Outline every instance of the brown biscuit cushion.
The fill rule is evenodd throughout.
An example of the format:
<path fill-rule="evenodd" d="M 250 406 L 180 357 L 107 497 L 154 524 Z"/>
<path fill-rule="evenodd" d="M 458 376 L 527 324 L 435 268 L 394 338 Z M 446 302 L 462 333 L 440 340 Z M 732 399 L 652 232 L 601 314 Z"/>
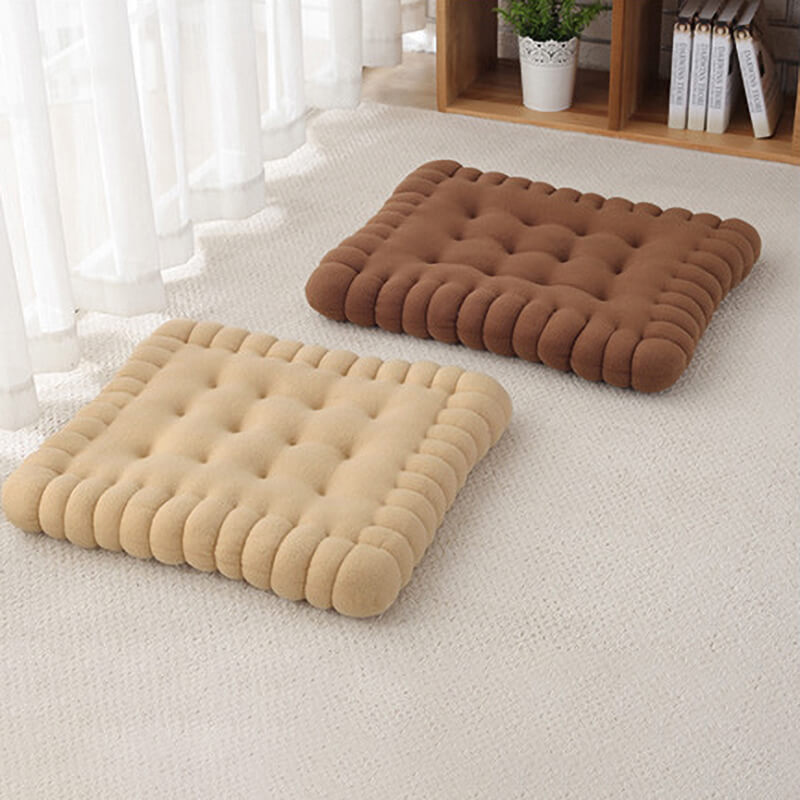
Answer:
<path fill-rule="evenodd" d="M 381 210 L 361 230 L 326 255 L 306 285 L 309 304 L 327 317 L 491 351 L 573 371 L 586 379 L 653 393 L 672 385 L 688 365 L 699 340 L 720 302 L 749 272 L 760 252 L 760 238 L 753 227 L 738 219 L 723 220 L 710 213 L 694 214 L 683 208 L 662 209 L 650 203 L 634 203 L 493 172 L 484 173 L 451 161 L 435 161 L 419 167 L 398 186 Z"/>
<path fill-rule="evenodd" d="M 467 475 L 506 428 L 512 410 L 506 392 L 490 377 L 428 362 L 381 361 L 206 322 L 176 320 L 164 325 L 143 343 L 100 395 L 22 464 L 3 485 L 2 500 L 6 516 L 18 527 L 90 548 L 98 547 L 220 573 L 289 598 L 357 617 L 384 612 L 406 584 Z"/>

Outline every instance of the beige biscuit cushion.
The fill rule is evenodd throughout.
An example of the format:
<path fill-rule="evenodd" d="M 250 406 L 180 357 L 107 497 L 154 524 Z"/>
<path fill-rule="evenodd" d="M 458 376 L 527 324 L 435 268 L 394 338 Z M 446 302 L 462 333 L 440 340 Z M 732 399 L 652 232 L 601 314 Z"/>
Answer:
<path fill-rule="evenodd" d="M 99 547 L 222 574 L 288 598 L 358 617 L 376 615 L 390 606 L 408 580 L 471 469 L 504 432 L 512 411 L 507 393 L 490 377 L 428 362 L 381 361 L 212 323 L 177 319 L 162 326 L 142 344 L 98 397 L 21 464 L 3 485 L 2 500 L 7 517 L 18 527 L 90 548 Z"/>

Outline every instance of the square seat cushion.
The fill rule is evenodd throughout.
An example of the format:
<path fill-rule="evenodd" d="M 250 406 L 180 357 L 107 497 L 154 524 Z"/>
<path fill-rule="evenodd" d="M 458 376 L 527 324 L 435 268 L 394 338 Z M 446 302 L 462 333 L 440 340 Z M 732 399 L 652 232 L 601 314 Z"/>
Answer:
<path fill-rule="evenodd" d="M 381 361 L 206 322 L 176 320 L 165 324 L 143 343 L 100 395 L 20 466 L 3 485 L 2 500 L 7 517 L 18 527 L 90 548 L 99 547 L 223 574 L 286 597 L 360 618 L 384 612 L 408 580 L 470 470 L 505 430 L 512 411 L 507 393 L 490 377 L 428 362 Z"/>
<path fill-rule="evenodd" d="M 583 378 L 652 393 L 671 386 L 686 368 L 709 321 L 725 295 L 747 275 L 760 253 L 760 238 L 752 226 L 738 219 L 722 220 L 715 215 L 612 198 L 466 167 L 452 161 L 434 161 L 419 168 L 401 183 L 377 215 L 323 258 L 306 285 L 310 306 L 330 318 L 465 345 L 573 371 Z"/>

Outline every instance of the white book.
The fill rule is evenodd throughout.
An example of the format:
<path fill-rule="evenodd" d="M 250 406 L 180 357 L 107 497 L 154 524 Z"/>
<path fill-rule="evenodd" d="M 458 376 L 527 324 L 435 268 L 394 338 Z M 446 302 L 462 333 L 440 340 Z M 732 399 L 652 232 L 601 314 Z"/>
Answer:
<path fill-rule="evenodd" d="M 768 138 L 774 133 L 782 110 L 783 99 L 778 72 L 765 39 L 766 24 L 760 0 L 750 0 L 742 13 L 735 30 L 735 37 L 737 53 L 755 138 Z"/>
<path fill-rule="evenodd" d="M 677 14 L 673 29 L 668 125 L 669 127 L 682 129 L 686 127 L 689 93 L 693 31 L 694 21 L 704 0 L 687 0 L 679 10 Z"/>
<path fill-rule="evenodd" d="M 689 100 L 687 116 L 687 127 L 692 130 L 705 131 L 710 71 L 712 36 L 713 23 L 720 6 L 720 0 L 708 0 L 698 14 L 693 33 L 690 82 Z"/>
<path fill-rule="evenodd" d="M 723 133 L 728 127 L 732 111 L 741 91 L 741 81 L 733 34 L 738 13 L 746 0 L 728 0 L 717 16 L 712 35 L 711 56 L 708 96 L 708 107 L 706 121 L 706 130 L 713 133 Z"/>

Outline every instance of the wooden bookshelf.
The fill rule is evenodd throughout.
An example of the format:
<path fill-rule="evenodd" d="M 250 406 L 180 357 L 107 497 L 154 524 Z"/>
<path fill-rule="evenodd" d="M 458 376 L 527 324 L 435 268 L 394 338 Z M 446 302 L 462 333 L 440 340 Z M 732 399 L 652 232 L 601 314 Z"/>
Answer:
<path fill-rule="evenodd" d="M 745 100 L 741 97 L 728 130 L 722 134 L 670 129 L 667 125 L 668 83 L 657 78 L 662 7 L 660 0 L 615 0 L 613 5 L 610 71 L 578 70 L 574 104 L 567 111 L 547 113 L 531 111 L 523 106 L 518 62 L 497 58 L 497 20 L 493 9 L 497 0 L 439 0 L 437 7 L 437 106 L 442 111 L 544 126 L 800 165 L 800 114 L 796 110 L 796 96 L 787 95 L 779 127 L 771 139 L 754 139 Z"/>

